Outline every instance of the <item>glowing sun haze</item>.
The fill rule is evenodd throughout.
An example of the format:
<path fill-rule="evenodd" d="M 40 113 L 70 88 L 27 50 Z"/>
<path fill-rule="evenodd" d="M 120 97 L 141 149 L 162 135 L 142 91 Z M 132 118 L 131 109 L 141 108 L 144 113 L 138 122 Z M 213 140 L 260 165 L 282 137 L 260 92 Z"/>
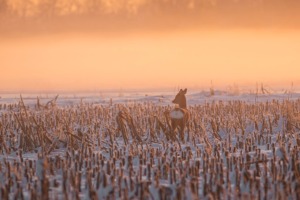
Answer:
<path fill-rule="evenodd" d="M 182 32 L 170 34 L 154 35 L 141 35 L 112 37 L 104 38 L 91 35 L 65 35 L 28 38 L 26 40 L 2 41 L 0 48 L 2 77 L 1 78 L 1 89 L 6 90 L 29 89 L 27 90 L 80 89 L 131 88 L 172 87 L 178 85 L 192 86 L 197 85 L 208 85 L 211 80 L 217 84 L 246 83 L 253 83 L 263 81 L 275 82 L 297 80 L 297 76 L 300 72 L 298 54 L 300 50 L 300 38 L 297 34 L 285 33 L 273 34 L 271 38 L 267 33 L 229 32 Z"/>
<path fill-rule="evenodd" d="M 300 72 L 298 55 L 300 51 L 300 35 L 287 32 L 283 33 L 269 34 L 265 32 L 224 31 L 222 32 L 181 32 L 169 34 L 134 35 L 121 37 L 98 37 L 94 35 L 63 35 L 28 38 L 24 40 L 2 41 L 0 46 L 1 64 L 1 90 L 16 90 L 20 89 L 33 90 L 53 90 L 57 89 L 70 90 L 87 90 L 117 88 L 146 88 L 173 87 L 177 85 L 196 86 L 208 86 L 211 80 L 216 84 L 232 84 L 233 82 L 243 84 L 255 84 L 255 82 L 287 82 L 299 80 L 298 76 Z"/>
<path fill-rule="evenodd" d="M 30 5 L 23 1 L 1 0 L 0 5 L 0 51 L 0 91 L 46 90 L 85 90 L 161 88 L 173 88 L 178 86 L 206 88 L 210 86 L 211 80 L 216 87 L 226 87 L 234 83 L 244 85 L 254 85 L 258 82 L 262 82 L 275 85 L 295 83 L 300 85 L 300 61 L 299 56 L 300 48 L 299 13 L 300 3 L 294 0 L 280 1 L 270 1 L 266 0 L 256 1 L 236 1 L 226 0 L 222 1 L 192 0 L 173 1 L 169 0 L 160 1 L 140 0 L 109 1 L 99 0 L 92 1 L 84 0 L 64 1 L 65 0 L 51 1 L 30 0 Z"/>

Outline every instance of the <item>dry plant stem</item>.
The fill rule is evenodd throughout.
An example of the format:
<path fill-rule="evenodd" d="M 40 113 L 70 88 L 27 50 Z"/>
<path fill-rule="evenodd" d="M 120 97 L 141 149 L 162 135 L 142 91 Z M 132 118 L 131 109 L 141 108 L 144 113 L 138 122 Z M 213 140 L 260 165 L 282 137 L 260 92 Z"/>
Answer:
<path fill-rule="evenodd" d="M 0 199 L 21 198 L 25 194 L 34 199 L 79 199 L 83 197 L 91 199 L 154 199 L 158 198 L 165 199 L 260 199 L 285 198 L 296 199 L 300 197 L 300 139 L 299 132 L 300 100 L 292 100 L 249 103 L 241 101 L 222 101 L 189 106 L 191 118 L 184 134 L 187 139 L 185 143 L 179 141 L 176 134 L 172 134 L 169 120 L 165 114 L 170 107 L 156 105 L 152 103 L 133 103 L 122 105 L 114 104 L 108 105 L 95 105 L 82 102 L 77 105 L 51 107 L 49 102 L 48 109 L 41 107 L 37 109 L 25 105 L 22 98 L 18 105 L 8 106 L 7 110 L 1 110 L 0 121 L 1 146 L 0 175 L 4 181 L 0 185 Z M 28 156 L 38 154 L 37 158 Z"/>

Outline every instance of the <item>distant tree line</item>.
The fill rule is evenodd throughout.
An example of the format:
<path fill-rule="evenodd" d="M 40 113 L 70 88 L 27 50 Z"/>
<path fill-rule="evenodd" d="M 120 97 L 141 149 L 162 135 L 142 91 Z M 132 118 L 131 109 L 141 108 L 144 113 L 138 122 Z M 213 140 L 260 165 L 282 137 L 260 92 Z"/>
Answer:
<path fill-rule="evenodd" d="M 2 18 L 6 16 L 11 17 L 27 18 L 34 17 L 51 17 L 70 16 L 77 15 L 82 16 L 86 15 L 91 16 L 99 15 L 124 16 L 150 15 L 163 14 L 197 14 L 209 11 L 224 12 L 230 13 L 232 11 L 241 12 L 245 10 L 252 12 L 284 11 L 287 12 L 292 9 L 297 10 L 300 6 L 300 0 L 0 0 L 0 17 Z"/>
<path fill-rule="evenodd" d="M 28 30 L 39 29 L 44 27 L 49 28 L 66 29 L 69 24 L 73 29 L 91 28 L 93 29 L 98 28 L 108 30 L 111 28 L 118 29 L 137 27 L 149 28 L 156 27 L 173 26 L 178 28 L 180 26 L 203 27 L 207 26 L 240 26 L 244 27 L 253 26 L 277 26 L 300 27 L 300 0 L 0 0 L 0 32 L 10 30 L 28 28 Z"/>

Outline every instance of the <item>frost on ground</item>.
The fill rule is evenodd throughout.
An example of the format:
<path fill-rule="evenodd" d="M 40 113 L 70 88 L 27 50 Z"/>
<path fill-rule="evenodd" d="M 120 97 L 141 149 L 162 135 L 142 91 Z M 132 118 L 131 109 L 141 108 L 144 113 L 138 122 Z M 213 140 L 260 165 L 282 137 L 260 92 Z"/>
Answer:
<path fill-rule="evenodd" d="M 170 199 L 223 199 L 227 198 L 240 199 L 249 198 L 262 199 L 300 199 L 300 161 L 299 157 L 300 139 L 300 102 L 299 95 L 246 95 L 234 96 L 218 95 L 211 97 L 200 94 L 192 94 L 187 96 L 191 118 L 185 132 L 184 142 L 180 140 L 177 133 L 171 133 L 169 119 L 165 112 L 173 108 L 170 104 L 171 95 L 125 97 L 101 99 L 95 97 L 46 99 L 20 98 L 0 98 L 0 199 Z"/>

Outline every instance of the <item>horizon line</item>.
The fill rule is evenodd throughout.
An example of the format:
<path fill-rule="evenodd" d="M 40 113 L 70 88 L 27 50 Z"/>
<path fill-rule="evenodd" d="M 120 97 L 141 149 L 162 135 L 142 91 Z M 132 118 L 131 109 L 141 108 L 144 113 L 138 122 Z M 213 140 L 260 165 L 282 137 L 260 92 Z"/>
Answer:
<path fill-rule="evenodd" d="M 247 91 L 256 90 L 256 87 L 261 88 L 261 84 L 267 88 L 272 90 L 275 92 L 286 90 L 286 91 L 291 90 L 300 91 L 300 85 L 285 85 L 281 84 L 282 86 L 279 85 L 259 83 L 257 86 L 237 84 L 235 83 L 233 84 L 228 84 L 225 86 L 220 87 L 212 85 L 210 86 L 187 86 L 159 87 L 147 88 L 149 87 L 141 88 L 122 88 L 88 89 L 47 89 L 43 90 L 39 89 L 16 89 L 10 90 L 0 89 L 0 94 L 34 94 L 38 93 L 47 94 L 68 94 L 79 93 L 77 94 L 92 93 L 118 93 L 147 92 L 171 92 L 179 90 L 181 88 L 187 88 L 191 91 L 208 91 L 212 88 L 215 91 L 229 91 L 235 87 L 243 93 L 246 89 Z"/>

